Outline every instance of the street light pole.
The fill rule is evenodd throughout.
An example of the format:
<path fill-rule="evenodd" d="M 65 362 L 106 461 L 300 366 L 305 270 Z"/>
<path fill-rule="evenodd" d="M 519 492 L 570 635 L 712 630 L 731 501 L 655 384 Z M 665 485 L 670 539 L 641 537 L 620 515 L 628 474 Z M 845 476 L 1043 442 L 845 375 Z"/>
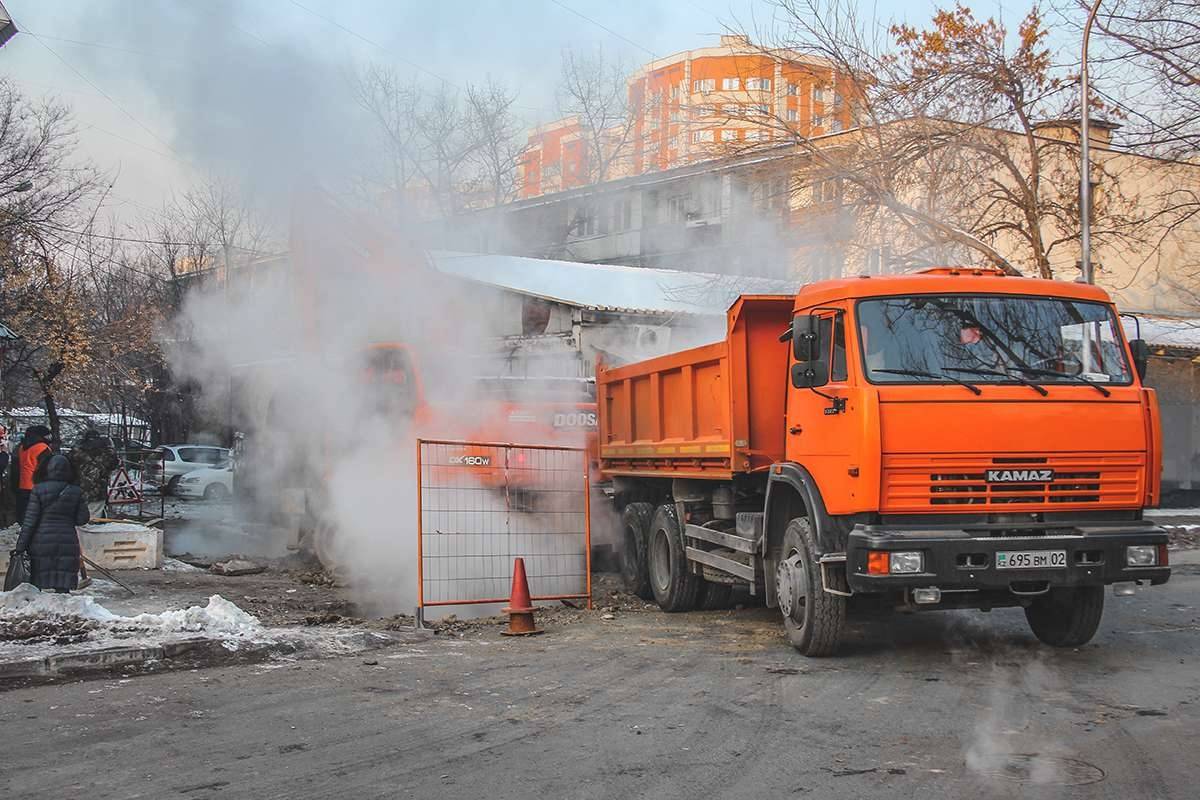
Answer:
<path fill-rule="evenodd" d="M 1088 68 L 1088 49 L 1090 34 L 1101 0 L 1095 0 L 1091 8 L 1083 33 L 1081 63 L 1081 126 L 1080 130 L 1081 144 L 1080 189 L 1081 257 L 1081 281 L 1085 283 L 1094 283 L 1094 274 L 1091 261 L 1090 222 L 1091 200 L 1090 169 L 1090 134 Z"/>

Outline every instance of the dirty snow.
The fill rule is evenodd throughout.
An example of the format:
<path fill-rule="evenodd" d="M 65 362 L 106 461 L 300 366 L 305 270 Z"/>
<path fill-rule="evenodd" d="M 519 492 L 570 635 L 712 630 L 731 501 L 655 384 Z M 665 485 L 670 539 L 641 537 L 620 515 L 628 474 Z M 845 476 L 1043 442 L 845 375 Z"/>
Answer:
<path fill-rule="evenodd" d="M 55 619 L 80 618 L 97 622 L 101 627 L 115 634 L 129 633 L 166 635 L 183 633 L 202 634 L 216 638 L 247 638 L 261 635 L 263 628 L 258 619 L 219 595 L 211 596 L 206 605 L 166 611 L 158 614 L 144 613 L 129 617 L 114 614 L 88 595 L 44 593 L 29 584 L 23 584 L 10 592 L 0 592 L 0 621 L 32 617 Z"/>

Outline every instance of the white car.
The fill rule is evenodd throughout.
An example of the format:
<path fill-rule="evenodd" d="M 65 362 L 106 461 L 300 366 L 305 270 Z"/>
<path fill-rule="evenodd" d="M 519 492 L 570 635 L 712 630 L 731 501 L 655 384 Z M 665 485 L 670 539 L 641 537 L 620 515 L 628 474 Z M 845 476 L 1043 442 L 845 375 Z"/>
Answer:
<path fill-rule="evenodd" d="M 215 500 L 227 500 L 232 496 L 233 484 L 233 473 L 231 463 L 227 461 L 216 466 L 194 470 L 178 478 L 174 494 L 181 498 Z"/>
<path fill-rule="evenodd" d="M 165 445 L 159 447 L 146 462 L 143 476 L 147 482 L 165 488 L 166 494 L 173 494 L 181 477 L 195 470 L 219 465 L 229 459 L 229 449 L 205 445 Z"/>

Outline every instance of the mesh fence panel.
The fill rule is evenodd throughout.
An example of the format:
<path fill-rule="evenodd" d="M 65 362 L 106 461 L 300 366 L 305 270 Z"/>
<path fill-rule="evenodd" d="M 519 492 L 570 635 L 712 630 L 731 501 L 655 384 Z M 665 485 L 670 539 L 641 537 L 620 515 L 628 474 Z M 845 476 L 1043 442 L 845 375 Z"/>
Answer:
<path fill-rule="evenodd" d="M 590 598 L 590 536 L 587 456 L 583 449 L 474 442 L 418 440 L 420 606 L 432 606 L 506 602 L 510 593 L 514 557 L 523 557 L 533 599 Z"/>

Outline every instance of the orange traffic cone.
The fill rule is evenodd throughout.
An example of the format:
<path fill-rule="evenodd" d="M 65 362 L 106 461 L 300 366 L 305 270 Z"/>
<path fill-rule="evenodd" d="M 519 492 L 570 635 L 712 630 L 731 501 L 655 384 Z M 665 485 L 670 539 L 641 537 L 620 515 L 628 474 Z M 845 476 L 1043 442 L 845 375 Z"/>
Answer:
<path fill-rule="evenodd" d="M 528 583 L 523 558 L 517 557 L 514 562 L 513 580 L 509 604 L 503 611 L 509 614 L 509 626 L 507 630 L 502 631 L 502 635 L 512 636 L 542 634 L 543 630 L 536 628 Z"/>

